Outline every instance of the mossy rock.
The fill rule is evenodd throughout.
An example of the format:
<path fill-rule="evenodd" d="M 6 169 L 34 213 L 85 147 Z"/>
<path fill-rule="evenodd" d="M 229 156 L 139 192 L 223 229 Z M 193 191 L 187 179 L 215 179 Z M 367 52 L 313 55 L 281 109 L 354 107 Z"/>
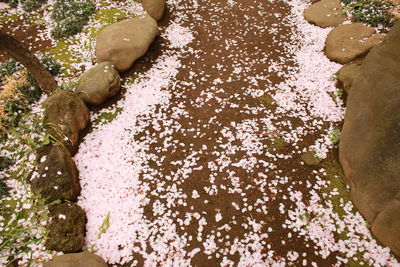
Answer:
<path fill-rule="evenodd" d="M 32 190 L 35 194 L 40 194 L 46 201 L 48 203 L 58 200 L 76 201 L 80 193 L 80 187 L 77 168 L 68 150 L 60 145 L 48 145 L 40 148 L 37 153 L 37 160 L 38 164 L 37 169 L 37 174 L 30 177 L 30 182 Z"/>
<path fill-rule="evenodd" d="M 50 134 L 69 150 L 73 154 L 77 151 L 78 145 L 79 134 L 86 126 L 89 120 L 89 111 L 82 99 L 76 93 L 65 91 L 58 91 L 47 99 L 43 104 L 44 108 L 44 123 L 48 133 Z"/>
<path fill-rule="evenodd" d="M 49 209 L 51 220 L 50 224 L 46 227 L 48 231 L 48 238 L 45 244 L 47 249 L 68 253 L 77 252 L 81 251 L 84 245 L 85 235 L 86 215 L 82 208 L 76 204 L 68 203 L 63 203 L 50 206 Z"/>

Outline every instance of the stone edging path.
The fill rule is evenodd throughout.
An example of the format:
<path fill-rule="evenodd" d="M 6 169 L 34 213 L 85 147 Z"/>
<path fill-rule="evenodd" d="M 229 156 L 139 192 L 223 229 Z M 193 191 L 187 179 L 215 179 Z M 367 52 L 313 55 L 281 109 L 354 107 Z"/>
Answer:
<path fill-rule="evenodd" d="M 151 68 L 132 81 L 122 83 L 118 73 L 129 69 L 133 62 L 143 56 L 158 33 L 157 23 L 148 15 L 113 24 L 100 33 L 96 47 L 99 64 L 81 77 L 76 93 L 58 92 L 45 101 L 45 120 L 52 135 L 60 137 L 60 144 L 48 147 L 38 152 L 39 167 L 36 175 L 58 177 L 44 188 L 38 177 L 32 180 L 32 189 L 56 197 L 78 204 L 63 203 L 49 208 L 53 218 L 47 247 L 66 252 L 78 252 L 85 246 L 104 259 L 85 253 L 57 257 L 47 265 L 54 266 L 66 258 L 78 261 L 83 257 L 97 266 L 116 265 L 141 266 L 286 266 L 290 264 L 308 266 L 330 266 L 351 263 L 379 266 L 395 266 L 399 264 L 387 248 L 381 247 L 371 235 L 365 220 L 354 208 L 348 197 L 332 136 L 339 128 L 344 116 L 344 103 L 335 93 L 335 81 L 330 78 L 343 66 L 333 61 L 344 64 L 364 56 L 384 38 L 373 29 L 359 24 L 345 23 L 337 4 L 324 0 L 314 5 L 327 4 L 322 8 L 329 14 L 340 18 L 316 27 L 304 21 L 303 12 L 310 4 L 296 0 L 252 1 L 240 0 L 216 1 L 186 0 L 150 1 L 143 3 L 149 14 L 158 19 L 165 4 L 169 7 L 164 17 L 158 46 L 162 48 L 158 55 L 150 60 Z M 123 98 L 108 109 L 120 111 L 115 119 L 87 134 L 78 149 L 78 132 L 86 127 L 90 114 L 84 103 L 97 105 L 116 94 L 121 85 L 126 91 Z M 322 23 L 320 18 L 310 19 L 306 11 L 305 17 L 314 24 Z M 54 173 L 44 165 L 54 160 Z M 363 40 L 362 44 L 352 39 L 356 36 Z M 140 35 L 144 41 L 133 42 Z"/>
<path fill-rule="evenodd" d="M 52 95 L 43 102 L 44 114 L 43 122 L 48 134 L 58 142 L 39 148 L 37 155 L 38 166 L 29 179 L 33 192 L 40 195 L 50 204 L 49 209 L 51 221 L 47 227 L 48 231 L 48 238 L 45 245 L 47 249 L 68 253 L 78 252 L 83 250 L 86 227 L 86 217 L 85 213 L 76 202 L 81 190 L 79 183 L 78 171 L 72 157 L 78 150 L 80 133 L 87 127 L 89 120 L 89 111 L 85 104 L 92 105 L 99 105 L 109 98 L 113 97 L 120 89 L 121 81 L 118 71 L 126 71 L 139 58 L 145 54 L 155 37 L 159 34 L 157 22 L 163 15 L 165 3 L 163 0 L 153 1 L 143 0 L 143 7 L 151 15 L 147 14 L 124 20 L 111 25 L 102 30 L 97 37 L 96 48 L 97 59 L 100 64 L 90 69 L 81 76 L 77 85 L 76 92 L 58 91 Z M 59 266 L 67 262 L 74 262 L 79 265 L 92 264 L 96 266 L 107 266 L 106 262 L 98 256 L 85 252 L 86 253 L 67 254 L 56 257 L 45 266 Z M 56 201 L 64 202 L 60 204 L 52 204 Z"/>
<path fill-rule="evenodd" d="M 323 52 L 325 41 L 331 29 L 320 29 L 304 21 L 302 12 L 307 4 L 298 1 L 250 2 L 241 0 L 224 2 L 188 1 L 168 1 L 171 14 L 169 25 L 161 37 L 162 53 L 138 82 L 124 85 L 127 90 L 123 100 L 114 106 L 123 110 L 114 120 L 86 136 L 75 159 L 81 176 L 82 192 L 78 202 L 88 216 L 86 246 L 91 247 L 110 264 L 119 264 L 177 266 L 232 266 L 301 264 L 305 266 L 343 264 L 351 260 L 372 265 L 398 264 L 387 249 L 380 247 L 370 234 L 364 220 L 347 199 L 334 197 L 342 194 L 335 186 L 342 179 L 332 141 L 329 137 L 342 121 L 344 110 L 342 101 L 334 95 L 336 89 L 330 77 L 342 66 L 326 59 Z M 314 166 L 304 165 L 301 155 L 311 152 L 323 161 Z M 100 230 L 106 218 L 109 222 L 106 230 Z M 363 252 L 363 258 L 357 258 L 355 254 Z"/>

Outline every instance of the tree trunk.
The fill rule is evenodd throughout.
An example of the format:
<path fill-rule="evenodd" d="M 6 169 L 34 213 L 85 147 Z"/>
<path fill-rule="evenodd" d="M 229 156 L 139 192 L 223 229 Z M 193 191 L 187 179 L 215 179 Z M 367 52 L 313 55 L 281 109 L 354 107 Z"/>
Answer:
<path fill-rule="evenodd" d="M 40 88 L 44 91 L 52 92 L 55 88 L 57 84 L 54 77 L 45 69 L 43 65 L 36 56 L 23 46 L 20 42 L 10 35 L 0 30 L 0 50 L 3 50 L 11 57 L 23 64 L 34 77 L 36 80 Z"/>

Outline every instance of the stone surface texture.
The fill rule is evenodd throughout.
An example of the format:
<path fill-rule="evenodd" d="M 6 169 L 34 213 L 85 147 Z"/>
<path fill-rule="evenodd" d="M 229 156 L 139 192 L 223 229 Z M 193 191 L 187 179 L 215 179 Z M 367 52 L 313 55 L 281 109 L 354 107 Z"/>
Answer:
<path fill-rule="evenodd" d="M 165 7 L 165 0 L 142 0 L 142 5 L 145 11 L 153 18 L 158 21 L 162 18 L 164 13 Z"/>
<path fill-rule="evenodd" d="M 313 4 L 304 11 L 304 17 L 309 23 L 314 24 L 318 26 L 323 28 L 337 26 L 345 21 L 346 17 L 343 13 L 343 8 L 338 0 L 323 0 Z"/>
<path fill-rule="evenodd" d="M 85 128 L 89 120 L 89 112 L 83 100 L 75 93 L 67 91 L 58 91 L 44 101 L 43 105 L 44 109 L 44 124 L 49 134 L 50 134 L 59 141 L 73 154 L 77 151 L 79 135 L 80 131 Z"/>
<path fill-rule="evenodd" d="M 37 160 L 38 164 L 37 169 L 37 174 L 31 176 L 30 182 L 32 191 L 36 194 L 40 194 L 45 199 L 47 203 L 57 200 L 67 201 L 76 201 L 80 193 L 80 186 L 78 176 L 78 171 L 69 151 L 65 148 L 59 145 L 48 145 L 40 148 L 37 153 Z"/>
<path fill-rule="evenodd" d="M 83 252 L 81 253 L 76 253 L 66 254 L 59 256 L 54 257 L 52 260 L 42 266 L 46 267 L 106 267 L 108 266 L 104 260 L 99 256 L 95 254 L 87 252 Z"/>
<path fill-rule="evenodd" d="M 82 74 L 78 82 L 77 89 L 76 88 L 77 93 L 82 99 L 85 103 L 94 105 L 98 105 L 104 102 L 108 98 L 112 97 L 119 91 L 120 85 L 120 78 L 119 74 L 113 65 L 109 62 L 104 62 Z"/>
<path fill-rule="evenodd" d="M 302 159 L 304 163 L 310 166 L 317 166 L 321 163 L 319 159 L 315 157 L 315 156 L 312 152 L 308 152 L 301 155 L 301 159 Z"/>
<path fill-rule="evenodd" d="M 390 31 L 383 42 L 372 50 L 365 59 L 360 69 L 360 73 L 354 81 L 347 102 L 347 107 L 344 126 L 342 131 L 339 154 L 342 167 L 351 187 L 352 198 L 356 206 L 364 217 L 371 223 L 374 235 L 385 245 L 390 247 L 395 254 L 400 255 L 400 137 L 400 21 Z"/>
<path fill-rule="evenodd" d="M 69 253 L 81 251 L 84 245 L 85 235 L 86 215 L 82 208 L 76 204 L 67 203 L 50 205 L 49 209 L 51 220 L 50 224 L 47 225 L 48 235 L 45 245 L 47 249 Z"/>
<path fill-rule="evenodd" d="M 327 57 L 331 60 L 342 64 L 346 64 L 354 60 L 362 57 L 366 55 L 369 51 L 383 40 L 384 36 L 380 34 L 377 34 L 374 28 L 366 26 L 360 23 L 354 23 L 348 24 L 341 25 L 333 29 L 328 35 L 325 45 L 325 52 Z"/>
<path fill-rule="evenodd" d="M 99 62 L 103 62 L 107 61 L 112 63 L 118 71 L 127 71 L 137 59 L 144 55 L 155 38 L 159 33 L 157 22 L 150 15 L 142 15 L 134 18 L 125 20 L 112 24 L 101 31 L 98 36 L 96 42 L 96 54 Z"/>
<path fill-rule="evenodd" d="M 355 78 L 358 76 L 362 62 L 363 61 L 355 61 L 344 66 L 339 70 L 338 77 L 338 81 L 341 87 L 348 93 L 349 93 L 350 89 Z"/>

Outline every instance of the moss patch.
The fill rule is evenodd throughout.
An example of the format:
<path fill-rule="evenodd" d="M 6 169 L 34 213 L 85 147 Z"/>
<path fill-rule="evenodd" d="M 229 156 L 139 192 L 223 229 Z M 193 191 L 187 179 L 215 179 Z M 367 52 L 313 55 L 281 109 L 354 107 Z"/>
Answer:
<path fill-rule="evenodd" d="M 273 153 L 282 149 L 286 147 L 288 144 L 283 138 L 279 137 L 270 137 L 268 141 L 268 151 L 271 153 Z"/>
<path fill-rule="evenodd" d="M 269 95 L 265 95 L 261 97 L 259 97 L 259 99 L 263 105 L 269 107 L 267 106 L 271 106 L 274 102 L 274 99 Z"/>
<path fill-rule="evenodd" d="M 116 9 L 105 9 L 101 10 L 98 10 L 95 16 L 94 15 L 94 20 L 102 26 L 98 27 L 89 27 L 85 29 L 85 32 L 90 34 L 91 39 L 92 38 L 96 38 L 99 32 L 104 28 L 116 22 L 126 18 L 127 17 L 126 13 L 120 10 Z"/>
<path fill-rule="evenodd" d="M 18 19 L 18 16 L 15 14 L 8 14 L 5 12 L 3 12 L 0 16 L 0 23 L 3 24 L 9 21 L 14 21 Z"/>
<path fill-rule="evenodd" d="M 345 215 L 340 203 L 346 203 L 351 201 L 350 193 L 347 188 L 346 179 L 344 175 L 341 167 L 338 161 L 334 159 L 327 160 L 323 162 L 322 166 L 326 171 L 327 175 L 327 179 L 330 182 L 328 186 L 322 189 L 322 192 L 328 194 L 328 198 L 332 202 L 333 206 L 333 211 L 341 217 Z M 340 194 L 334 195 L 329 195 L 332 191 L 336 191 Z"/>
<path fill-rule="evenodd" d="M 92 41 L 96 38 L 99 31 L 105 27 L 120 20 L 125 18 L 127 16 L 124 12 L 117 9 L 108 9 L 104 10 L 98 10 L 94 18 L 93 26 L 89 26 L 85 27 L 84 31 L 89 37 L 88 41 L 87 46 L 91 46 L 92 45 L 91 41 Z M 73 63 L 77 63 L 81 60 L 73 54 L 69 48 L 69 46 L 73 45 L 78 40 L 74 39 L 59 38 L 61 39 L 57 39 L 57 45 L 47 50 L 52 56 L 55 59 L 63 63 L 63 67 L 62 74 L 68 75 L 73 69 L 71 65 Z M 89 47 L 86 49 L 92 49 Z"/>
<path fill-rule="evenodd" d="M 101 125 L 108 123 L 109 123 L 115 119 L 122 111 L 122 108 L 117 107 L 114 112 L 102 112 L 96 119 L 93 123 L 94 126 Z"/>
<path fill-rule="evenodd" d="M 69 47 L 72 43 L 68 41 L 61 39 L 59 41 L 58 39 L 56 46 L 49 49 L 48 51 L 52 56 L 52 58 L 61 62 L 63 67 L 61 72 L 64 74 L 68 74 L 68 71 L 72 69 L 71 64 L 76 62 L 72 53 L 69 48 Z"/>

